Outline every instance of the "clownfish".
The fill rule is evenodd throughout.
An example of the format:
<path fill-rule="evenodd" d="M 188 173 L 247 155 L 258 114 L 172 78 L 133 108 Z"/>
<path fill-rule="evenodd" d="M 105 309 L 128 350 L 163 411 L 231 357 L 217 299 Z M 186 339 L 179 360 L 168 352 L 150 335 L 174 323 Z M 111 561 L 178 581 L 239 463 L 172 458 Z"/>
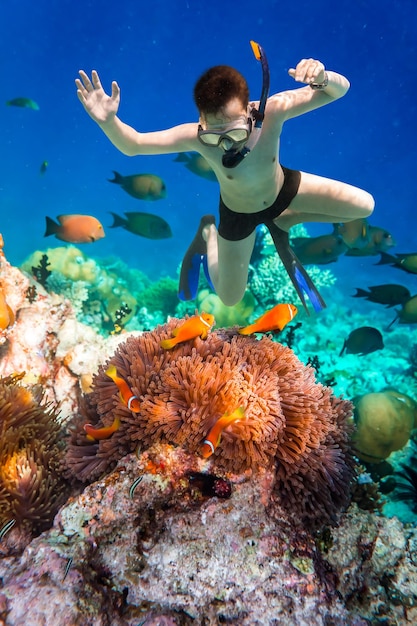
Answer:
<path fill-rule="evenodd" d="M 181 343 L 195 338 L 199 336 L 202 339 L 206 339 L 210 330 L 215 322 L 215 317 L 211 314 L 202 312 L 200 315 L 197 314 L 188 319 L 180 326 L 172 331 L 173 338 L 162 340 L 160 343 L 161 347 L 165 349 L 170 349 L 179 343 Z"/>
<path fill-rule="evenodd" d="M 87 434 L 87 438 L 91 441 L 100 440 L 109 438 L 112 434 L 118 430 L 120 426 L 120 420 L 118 416 L 116 416 L 112 424 L 108 427 L 96 428 L 91 424 L 85 424 L 83 428 Z"/>
<path fill-rule="evenodd" d="M 0 286 L 0 330 L 4 330 L 13 324 L 15 320 L 15 315 L 10 307 L 7 303 L 3 290 Z"/>
<path fill-rule="evenodd" d="M 294 318 L 298 311 L 297 307 L 292 304 L 284 303 L 286 304 L 279 304 L 272 308 L 257 319 L 251 324 L 238 330 L 239 333 L 243 335 L 249 335 L 258 332 L 265 332 L 278 330 L 282 331 L 285 326 Z"/>
<path fill-rule="evenodd" d="M 124 379 L 118 376 L 116 367 L 114 365 L 110 365 L 106 371 L 106 375 L 111 378 L 118 388 L 120 397 L 122 401 L 127 407 L 131 412 L 138 413 L 140 410 L 140 404 L 136 395 L 133 394 L 131 389 Z"/>
<path fill-rule="evenodd" d="M 205 458 L 210 457 L 218 446 L 220 442 L 222 433 L 225 428 L 236 421 L 242 420 L 245 416 L 245 412 L 243 407 L 239 407 L 230 414 L 226 413 L 218 419 L 209 432 L 206 439 L 205 439 L 201 448 L 201 455 Z"/>

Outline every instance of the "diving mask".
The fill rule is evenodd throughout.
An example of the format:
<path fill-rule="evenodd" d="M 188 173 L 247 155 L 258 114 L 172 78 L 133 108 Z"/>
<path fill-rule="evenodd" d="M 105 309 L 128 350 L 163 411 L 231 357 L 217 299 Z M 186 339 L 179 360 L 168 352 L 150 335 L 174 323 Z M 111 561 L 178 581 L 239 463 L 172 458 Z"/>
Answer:
<path fill-rule="evenodd" d="M 252 129 L 252 120 L 249 116 L 245 124 L 239 124 L 235 121 L 225 125 L 222 125 L 220 130 L 208 129 L 205 131 L 201 125 L 198 126 L 198 138 L 201 143 L 209 147 L 217 147 L 221 145 L 227 150 L 238 150 L 244 146 L 248 140 Z"/>

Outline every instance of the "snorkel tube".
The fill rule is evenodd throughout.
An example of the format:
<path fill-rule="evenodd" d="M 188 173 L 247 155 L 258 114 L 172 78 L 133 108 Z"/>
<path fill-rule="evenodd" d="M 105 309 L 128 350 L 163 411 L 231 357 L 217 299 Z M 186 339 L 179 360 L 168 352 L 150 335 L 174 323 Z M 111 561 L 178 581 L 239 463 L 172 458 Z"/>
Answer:
<path fill-rule="evenodd" d="M 261 61 L 263 78 L 261 97 L 259 104 L 259 109 L 252 109 L 251 114 L 255 120 L 248 142 L 239 152 L 231 150 L 225 153 L 222 158 L 222 163 L 225 168 L 234 168 L 245 158 L 258 142 L 261 132 L 265 109 L 270 87 L 270 75 L 268 62 L 263 48 L 252 39 L 250 42 L 256 60 Z"/>

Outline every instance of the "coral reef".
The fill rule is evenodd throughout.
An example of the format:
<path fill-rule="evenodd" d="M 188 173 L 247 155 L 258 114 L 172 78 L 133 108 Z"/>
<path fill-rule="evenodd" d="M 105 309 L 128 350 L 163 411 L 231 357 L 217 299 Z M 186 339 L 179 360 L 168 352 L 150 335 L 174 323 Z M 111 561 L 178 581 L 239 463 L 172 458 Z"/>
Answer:
<path fill-rule="evenodd" d="M 18 382 L 23 376 L 11 375 L 0 380 L 0 528 L 12 521 L 16 528 L 29 533 L 38 533 L 51 525 L 54 515 L 68 494 L 62 474 L 62 463 L 63 447 L 59 442 L 63 439 L 56 409 L 43 402 L 41 389 L 36 387 L 30 390 L 22 386 Z"/>
<path fill-rule="evenodd" d="M 352 457 L 349 444 L 351 404 L 332 395 L 331 389 L 315 382 L 313 369 L 302 364 L 290 349 L 265 337 L 260 340 L 223 330 L 210 333 L 206 340 L 196 339 L 166 352 L 160 346 L 160 342 L 170 336 L 182 321 L 174 318 L 169 323 L 139 337 L 128 339 L 100 369 L 93 382 L 93 392 L 87 396 L 83 421 L 100 428 L 112 425 L 117 417 L 121 427 L 108 439 L 92 442 L 87 439 L 80 419 L 68 449 L 67 464 L 72 473 L 79 479 L 85 481 L 94 479 L 111 469 L 115 462 L 138 447 L 142 450 L 159 441 L 178 445 L 191 452 L 199 455 L 205 437 L 215 422 L 226 413 L 231 413 L 238 407 L 244 407 L 245 418 L 230 425 L 224 432 L 211 460 L 214 471 L 242 472 L 277 466 L 277 493 L 282 501 L 298 510 L 301 519 L 335 522 L 337 512 L 347 504 L 352 473 Z M 140 403 L 140 411 L 137 415 L 129 410 L 106 371 L 110 364 L 115 366 L 119 376 L 127 382 Z"/>
<path fill-rule="evenodd" d="M 354 399 L 356 430 L 353 438 L 356 452 L 359 458 L 367 462 L 378 463 L 387 458 L 392 452 L 401 448 L 408 442 L 413 429 L 417 424 L 417 404 L 412 398 L 394 389 L 387 389 L 381 392 L 365 394 L 358 398 Z"/>

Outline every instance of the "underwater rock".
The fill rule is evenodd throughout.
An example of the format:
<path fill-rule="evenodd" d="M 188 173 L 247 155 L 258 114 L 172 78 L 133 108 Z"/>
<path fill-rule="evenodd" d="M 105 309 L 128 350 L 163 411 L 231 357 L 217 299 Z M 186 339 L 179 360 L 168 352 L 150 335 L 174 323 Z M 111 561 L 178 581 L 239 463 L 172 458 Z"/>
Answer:
<path fill-rule="evenodd" d="M 356 429 L 353 439 L 357 456 L 364 461 L 372 463 L 378 463 L 385 459 L 394 451 L 401 449 L 408 441 L 415 425 L 417 413 L 415 400 L 393 389 L 388 389 L 381 392 L 366 394 L 354 400 Z"/>

